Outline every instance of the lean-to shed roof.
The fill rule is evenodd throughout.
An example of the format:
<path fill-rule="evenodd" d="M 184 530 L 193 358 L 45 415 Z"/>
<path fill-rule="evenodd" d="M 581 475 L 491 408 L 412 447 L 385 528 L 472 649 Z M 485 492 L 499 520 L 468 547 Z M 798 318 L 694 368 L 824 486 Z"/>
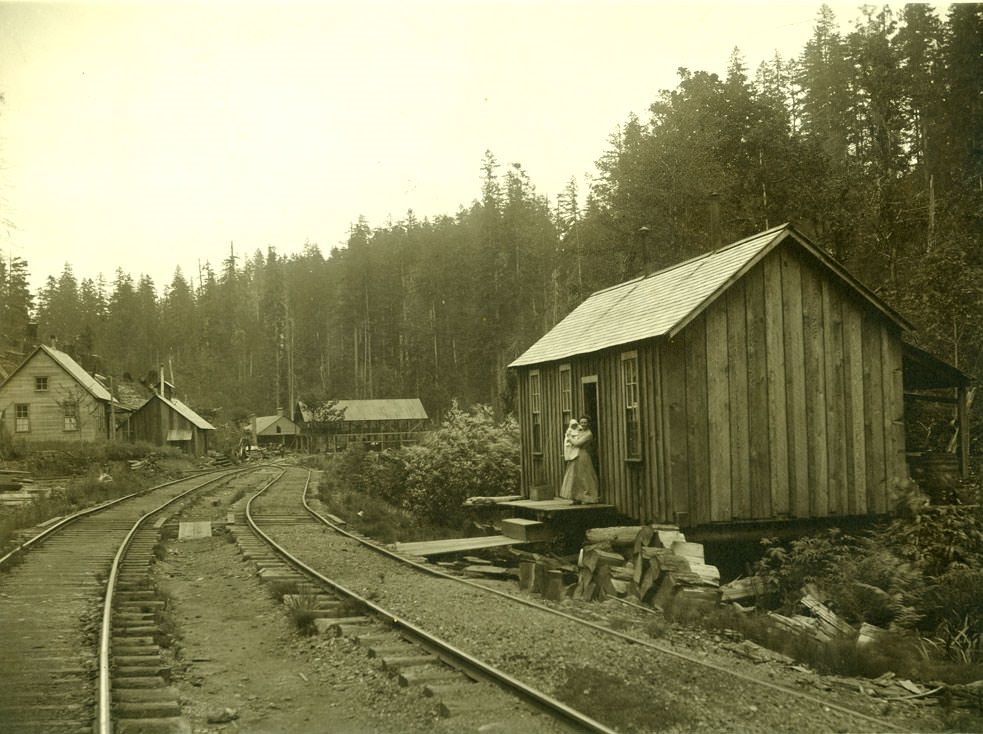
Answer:
<path fill-rule="evenodd" d="M 167 406 L 182 416 L 198 428 L 204 430 L 215 430 L 215 427 L 197 413 L 191 408 L 176 398 L 166 398 L 159 394 L 155 394 L 148 399 L 140 409 L 141 410 L 154 399 L 158 399 Z"/>
<path fill-rule="evenodd" d="M 674 336 L 755 265 L 782 243 L 788 242 L 808 252 L 886 317 L 907 331 L 912 328 L 906 321 L 852 276 L 830 256 L 815 246 L 789 224 L 784 224 L 662 270 L 597 292 L 590 296 L 509 366 L 516 367 L 560 360 L 654 337 Z"/>

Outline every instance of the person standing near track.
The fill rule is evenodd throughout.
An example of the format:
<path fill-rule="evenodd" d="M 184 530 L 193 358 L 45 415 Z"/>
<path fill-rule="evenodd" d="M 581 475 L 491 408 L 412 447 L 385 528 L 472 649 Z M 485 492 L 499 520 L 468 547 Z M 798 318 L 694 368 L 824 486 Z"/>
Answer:
<path fill-rule="evenodd" d="M 560 491 L 560 497 L 571 499 L 574 504 L 593 504 L 599 501 L 598 480 L 591 455 L 593 443 L 593 435 L 590 429 L 590 419 L 586 416 L 581 416 L 578 422 L 579 431 L 573 432 L 571 427 L 567 429 L 571 449 L 568 454 L 565 437 L 564 456 L 565 460 L 576 451 L 574 458 L 567 460 Z"/>

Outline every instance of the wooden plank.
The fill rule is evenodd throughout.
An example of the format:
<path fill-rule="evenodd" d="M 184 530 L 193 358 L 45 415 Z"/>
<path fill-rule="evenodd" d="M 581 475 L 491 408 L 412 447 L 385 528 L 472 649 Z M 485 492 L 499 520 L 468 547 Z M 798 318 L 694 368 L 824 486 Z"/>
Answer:
<path fill-rule="evenodd" d="M 866 514 L 867 496 L 866 453 L 864 423 L 862 323 L 862 316 L 857 304 L 847 301 L 843 307 L 844 369 L 846 384 L 846 422 L 847 479 L 848 489 L 846 510 L 849 515 Z"/>
<path fill-rule="evenodd" d="M 680 512 L 687 519 L 690 512 L 688 490 L 689 483 L 686 387 L 684 339 L 678 338 L 666 342 L 662 355 L 663 377 L 665 388 L 665 409 L 667 413 L 667 438 L 669 450 L 668 464 L 670 469 L 671 489 L 671 516 L 668 521 L 675 522 Z"/>
<path fill-rule="evenodd" d="M 805 363 L 807 442 L 809 474 L 810 516 L 823 517 L 828 514 L 828 463 L 826 417 L 826 393 L 824 360 L 823 321 L 821 282 L 815 266 L 802 268 L 802 296 Z"/>
<path fill-rule="evenodd" d="M 891 484 L 902 481 L 907 475 L 905 451 L 904 416 L 901 337 L 895 328 L 885 324 L 881 331 L 882 343 L 882 358 L 885 424 L 885 474 L 888 484 L 888 495 L 892 488 Z M 890 501 L 889 495 L 885 502 Z"/>
<path fill-rule="evenodd" d="M 727 291 L 728 360 L 730 365 L 728 376 L 730 397 L 731 473 L 732 500 L 731 517 L 737 519 L 749 519 L 751 515 L 749 482 L 750 478 L 750 467 L 748 399 L 747 335 L 744 280 L 740 280 Z"/>
<path fill-rule="evenodd" d="M 731 520 L 731 467 L 730 406 L 727 341 L 727 312 L 724 302 L 718 301 L 710 306 L 706 314 L 706 364 L 707 386 L 709 486 L 710 504 L 710 520 L 715 522 Z"/>
<path fill-rule="evenodd" d="M 846 435 L 848 430 L 845 416 L 846 394 L 844 378 L 843 336 L 841 295 L 835 285 L 827 276 L 821 280 L 824 330 L 823 328 L 825 363 L 828 457 L 829 487 L 828 504 L 829 514 L 840 515 L 846 512 L 847 470 Z"/>
<path fill-rule="evenodd" d="M 785 312 L 783 322 L 784 337 L 786 352 L 785 369 L 786 373 L 789 457 L 790 512 L 792 517 L 809 517 L 808 461 L 806 403 L 804 335 L 803 328 L 801 264 L 785 246 L 781 251 L 782 281 L 782 293 Z"/>
<path fill-rule="evenodd" d="M 866 310 L 862 319 L 862 331 L 865 415 L 864 423 L 865 435 L 867 478 L 867 512 L 877 513 L 884 512 L 887 506 L 887 491 L 885 475 L 885 463 L 884 410 L 882 384 L 883 380 L 880 331 L 881 323 L 875 314 Z"/>
<path fill-rule="evenodd" d="M 708 434 L 706 366 L 707 357 L 705 316 L 701 314 L 693 319 L 684 331 L 685 339 L 686 367 L 687 455 L 689 470 L 688 487 L 690 515 L 690 523 L 694 525 L 710 522 L 708 447 Z"/>
<path fill-rule="evenodd" d="M 766 343 L 766 363 L 768 391 L 769 484 L 772 516 L 783 517 L 790 514 L 790 468 L 787 412 L 786 347 L 784 336 L 784 319 L 781 263 L 778 255 L 772 254 L 762 262 L 764 270 L 765 323 Z"/>
<path fill-rule="evenodd" d="M 772 516 L 770 476 L 769 415 L 766 330 L 765 323 L 765 304 L 763 267 L 755 267 L 744 278 L 746 284 L 748 385 L 748 423 L 755 428 L 749 432 L 749 471 L 750 513 L 753 518 L 768 518 Z"/>
<path fill-rule="evenodd" d="M 640 492 L 642 497 L 640 520 L 644 522 L 652 522 L 659 518 L 659 505 L 660 463 L 659 459 L 661 434 L 657 418 L 658 399 L 655 381 L 657 345 L 651 345 L 642 351 L 639 362 L 640 378 L 640 412 L 642 429 L 644 478 Z"/>
<path fill-rule="evenodd" d="M 427 557 L 480 549 L 518 544 L 525 542 L 502 535 L 454 539 L 449 539 L 396 543 L 394 549 L 396 553 Z"/>
<path fill-rule="evenodd" d="M 658 434 L 656 438 L 656 453 L 658 484 L 658 495 L 656 520 L 664 522 L 674 521 L 671 509 L 671 469 L 669 459 L 668 432 L 668 415 L 667 404 L 663 387 L 663 354 L 667 344 L 660 340 L 654 354 L 653 377 L 655 392 L 655 421 L 653 425 L 657 426 Z"/>

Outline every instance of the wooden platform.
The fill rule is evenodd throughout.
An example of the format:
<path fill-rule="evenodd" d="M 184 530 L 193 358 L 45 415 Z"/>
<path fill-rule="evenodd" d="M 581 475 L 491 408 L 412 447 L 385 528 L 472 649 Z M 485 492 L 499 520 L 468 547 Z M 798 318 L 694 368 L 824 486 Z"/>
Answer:
<path fill-rule="evenodd" d="M 525 514 L 531 513 L 540 517 L 548 517 L 562 513 L 607 513 L 616 510 L 613 505 L 599 503 L 595 504 L 575 504 L 570 500 L 562 498 L 554 498 L 547 500 L 530 500 L 526 499 L 499 503 L 499 507 L 506 507 L 517 508 Z"/>
<path fill-rule="evenodd" d="M 503 535 L 492 535 L 467 538 L 434 540 L 400 543 L 394 544 L 393 550 L 398 553 L 417 556 L 428 557 L 480 549 L 524 543 L 529 541 L 521 540 Z"/>

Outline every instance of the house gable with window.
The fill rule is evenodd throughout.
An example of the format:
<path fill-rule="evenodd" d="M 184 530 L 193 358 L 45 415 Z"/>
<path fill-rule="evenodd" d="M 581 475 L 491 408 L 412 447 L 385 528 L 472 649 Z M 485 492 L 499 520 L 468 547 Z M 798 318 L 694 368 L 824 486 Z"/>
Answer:
<path fill-rule="evenodd" d="M 554 497 L 563 474 L 562 436 L 568 418 L 584 414 L 592 419 L 602 502 L 641 522 L 670 522 L 689 527 L 715 524 L 881 514 L 888 510 L 892 483 L 906 478 L 901 334 L 911 326 L 835 261 L 789 225 L 782 225 L 693 259 L 593 294 L 509 366 L 517 372 L 523 491 L 533 500 Z"/>
<path fill-rule="evenodd" d="M 110 393 L 95 377 L 87 372 L 69 355 L 46 345 L 39 345 L 23 361 L 0 385 L 0 428 L 11 439 L 34 443 L 45 441 L 87 441 L 109 438 L 111 434 L 112 400 Z"/>

